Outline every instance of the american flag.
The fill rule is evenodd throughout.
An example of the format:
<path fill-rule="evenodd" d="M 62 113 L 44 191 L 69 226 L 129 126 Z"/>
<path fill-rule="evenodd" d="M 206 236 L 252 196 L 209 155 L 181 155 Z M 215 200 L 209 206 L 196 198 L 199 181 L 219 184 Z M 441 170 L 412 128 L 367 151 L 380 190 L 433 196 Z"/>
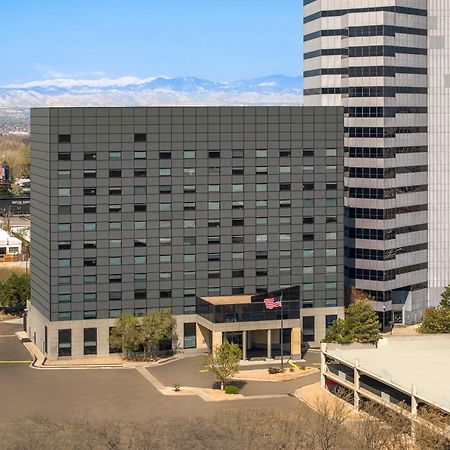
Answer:
<path fill-rule="evenodd" d="M 282 300 L 281 297 L 276 297 L 274 298 L 268 298 L 264 299 L 264 303 L 266 307 L 266 309 L 270 309 L 269 310 L 276 308 L 281 308 L 282 304 Z"/>

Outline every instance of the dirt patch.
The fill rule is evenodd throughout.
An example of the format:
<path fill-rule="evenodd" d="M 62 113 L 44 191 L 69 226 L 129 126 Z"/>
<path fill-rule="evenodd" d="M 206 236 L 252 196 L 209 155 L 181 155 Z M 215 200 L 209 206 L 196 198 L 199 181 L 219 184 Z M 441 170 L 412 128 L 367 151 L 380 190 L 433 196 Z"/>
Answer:
<path fill-rule="evenodd" d="M 87 357 L 79 358 L 68 359 L 56 360 L 47 360 L 45 364 L 47 366 L 75 366 L 104 365 L 122 365 L 123 361 L 121 356 L 106 356 L 104 357 L 97 357 L 91 358 Z"/>
<path fill-rule="evenodd" d="M 6 314 L 0 311 L 0 322 L 3 321 L 15 319 L 20 318 L 19 316 L 9 315 L 11 314 Z"/>
<path fill-rule="evenodd" d="M 201 389 L 204 393 L 213 398 L 216 400 L 237 400 L 242 399 L 245 397 L 241 394 L 226 394 L 225 391 L 217 389 L 210 389 L 204 388 L 206 389 Z"/>
<path fill-rule="evenodd" d="M 232 378 L 237 380 L 256 381 L 270 381 L 275 382 L 288 381 L 307 376 L 319 372 L 319 369 L 310 367 L 307 367 L 304 371 L 298 368 L 291 372 L 288 368 L 285 372 L 274 374 L 269 374 L 268 369 L 264 369 L 246 370 L 240 371 Z"/>

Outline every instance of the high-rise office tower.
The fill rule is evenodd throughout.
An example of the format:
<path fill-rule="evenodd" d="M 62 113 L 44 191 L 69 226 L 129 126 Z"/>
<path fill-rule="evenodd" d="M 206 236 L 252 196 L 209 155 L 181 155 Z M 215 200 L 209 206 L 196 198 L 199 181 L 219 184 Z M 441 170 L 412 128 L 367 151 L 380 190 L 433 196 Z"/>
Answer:
<path fill-rule="evenodd" d="M 393 318 L 398 322 L 413 323 L 418 321 L 428 303 L 428 141 L 427 136 L 428 126 L 441 126 L 428 124 L 427 108 L 428 104 L 428 73 L 427 0 L 304 0 L 304 47 L 305 105 L 343 106 L 345 111 L 345 255 L 345 270 L 346 284 L 366 291 L 373 295 L 380 316 L 387 322 Z M 439 248 L 440 233 L 436 230 L 432 245 Z M 441 145 L 446 140 L 436 136 L 435 146 Z M 431 157 L 431 164 L 439 164 L 440 159 Z M 432 264 L 439 264 L 439 256 L 436 252 L 435 259 Z M 430 3 L 443 4 L 443 1 L 434 0 Z M 435 204 L 436 214 L 442 205 Z M 446 19 L 439 19 L 442 28 Z"/>

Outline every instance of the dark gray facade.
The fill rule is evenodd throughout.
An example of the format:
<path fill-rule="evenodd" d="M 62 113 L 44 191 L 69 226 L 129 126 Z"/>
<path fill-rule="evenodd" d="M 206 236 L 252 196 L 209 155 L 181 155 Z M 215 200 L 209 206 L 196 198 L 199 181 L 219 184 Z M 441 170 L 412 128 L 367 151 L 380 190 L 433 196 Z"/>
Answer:
<path fill-rule="evenodd" d="M 344 296 L 343 245 L 343 109 L 338 107 L 155 107 L 151 108 L 32 108 L 31 119 L 32 153 L 32 304 L 49 322 L 111 319 L 122 313 L 142 314 L 151 309 L 170 307 L 175 315 L 194 314 L 196 297 L 256 293 L 300 284 L 302 308 L 321 308 L 342 305 Z"/>

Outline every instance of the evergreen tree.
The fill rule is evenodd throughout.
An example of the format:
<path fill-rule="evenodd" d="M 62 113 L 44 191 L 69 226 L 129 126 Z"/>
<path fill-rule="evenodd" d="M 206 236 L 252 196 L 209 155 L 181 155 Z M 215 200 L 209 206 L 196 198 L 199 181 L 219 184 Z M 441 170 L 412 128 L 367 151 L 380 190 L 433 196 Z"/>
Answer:
<path fill-rule="evenodd" d="M 347 332 L 346 323 L 344 319 L 338 317 L 333 323 L 330 327 L 328 327 L 326 335 L 322 342 L 329 343 L 338 343 L 342 344 L 351 342 L 351 338 Z"/>
<path fill-rule="evenodd" d="M 446 333 L 450 333 L 450 308 L 443 306 L 439 306 L 435 308 L 430 308 L 426 310 L 423 318 L 418 330 L 419 333 L 423 334 Z"/>
<path fill-rule="evenodd" d="M 29 274 L 17 272 L 13 272 L 7 280 L 0 285 L 0 306 L 14 308 L 19 307 L 23 307 L 26 305 L 26 301 L 30 299 L 30 278 Z"/>
<path fill-rule="evenodd" d="M 450 284 L 448 285 L 447 285 L 441 295 L 440 307 L 441 306 L 446 308 L 450 308 Z"/>

